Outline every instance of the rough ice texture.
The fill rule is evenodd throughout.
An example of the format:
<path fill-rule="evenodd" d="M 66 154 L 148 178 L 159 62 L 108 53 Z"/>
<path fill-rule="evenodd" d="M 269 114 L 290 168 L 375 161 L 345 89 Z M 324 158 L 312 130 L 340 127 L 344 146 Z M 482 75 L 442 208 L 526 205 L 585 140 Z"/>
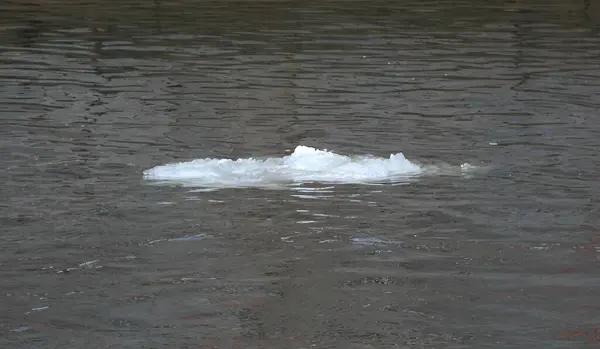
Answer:
<path fill-rule="evenodd" d="M 173 181 L 201 187 L 233 187 L 266 186 L 284 183 L 319 182 L 340 183 L 360 183 L 392 181 L 420 174 L 422 168 L 406 159 L 402 153 L 392 154 L 387 158 L 383 158 L 371 156 L 349 156 L 341 155 L 325 150 L 321 150 L 305 146 L 297 146 L 293 153 L 287 156 L 261 159 L 250 158 L 233 160 L 229 159 L 215 159 L 209 158 L 158 166 L 148 170 L 144 171 L 144 179 L 158 181 Z"/>

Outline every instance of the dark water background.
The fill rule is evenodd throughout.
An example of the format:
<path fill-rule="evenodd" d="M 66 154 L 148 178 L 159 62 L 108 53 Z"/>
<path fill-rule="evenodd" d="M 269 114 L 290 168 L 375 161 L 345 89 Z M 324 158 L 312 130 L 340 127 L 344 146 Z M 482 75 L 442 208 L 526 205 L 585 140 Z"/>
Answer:
<path fill-rule="evenodd" d="M 593 1 L 376 1 L 126 1 L 6 0 L 0 3 L 0 335 L 0 348 L 598 348 L 600 340 L 600 246 L 599 156 L 600 138 L 600 6 Z M 142 171 L 159 164 L 205 157 L 278 156 L 300 144 L 331 149 L 341 153 L 387 155 L 401 150 L 409 159 L 456 166 L 466 162 L 489 169 L 470 177 L 435 175 L 398 186 L 341 185 L 303 196 L 288 190 L 235 189 L 192 193 L 189 188 L 151 186 L 142 180 Z"/>

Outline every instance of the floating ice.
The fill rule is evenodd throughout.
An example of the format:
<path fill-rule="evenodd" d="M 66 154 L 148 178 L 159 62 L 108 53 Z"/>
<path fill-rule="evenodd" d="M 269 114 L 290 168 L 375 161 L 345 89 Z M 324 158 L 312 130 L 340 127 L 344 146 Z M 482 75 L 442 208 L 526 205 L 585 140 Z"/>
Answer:
<path fill-rule="evenodd" d="M 29 327 L 23 326 L 24 327 L 19 327 L 11 330 L 11 332 L 23 332 L 29 330 Z"/>
<path fill-rule="evenodd" d="M 234 160 L 208 158 L 179 163 L 163 165 L 144 171 L 143 175 L 146 180 L 176 183 L 191 186 L 216 188 L 237 187 L 265 187 L 288 183 L 303 183 L 312 182 L 335 183 L 362 183 L 395 182 L 422 173 L 421 167 L 407 160 L 402 153 L 392 154 L 387 159 L 368 155 L 354 156 L 339 155 L 330 151 L 317 149 L 305 146 L 297 146 L 293 153 L 287 156 L 261 159 L 250 158 Z"/>
<path fill-rule="evenodd" d="M 86 267 L 90 268 L 91 267 L 95 264 L 101 261 L 99 260 L 94 260 L 85 262 L 79 264 L 79 267 Z"/>
<path fill-rule="evenodd" d="M 38 312 L 49 309 L 49 306 L 42 306 L 44 307 L 40 307 L 32 308 L 31 311 L 34 312 Z"/>

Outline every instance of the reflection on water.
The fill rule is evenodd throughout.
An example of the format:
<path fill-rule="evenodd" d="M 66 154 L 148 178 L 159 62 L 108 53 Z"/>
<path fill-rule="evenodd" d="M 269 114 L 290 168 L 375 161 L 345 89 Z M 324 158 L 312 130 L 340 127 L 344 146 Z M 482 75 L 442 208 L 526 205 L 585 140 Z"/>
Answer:
<path fill-rule="evenodd" d="M 8 1 L 0 3 L 0 143 L 2 194 L 0 273 L 0 346 L 8 348 L 88 347 L 93 348 L 463 348 L 593 348 L 598 343 L 598 227 L 598 113 L 600 89 L 600 8 L 592 1 L 533 0 L 476 2 L 352 1 L 116 1 L 72 3 L 64 0 Z M 142 172 L 160 165 L 203 159 L 283 158 L 300 145 L 346 154 L 369 154 L 382 160 L 397 152 L 429 174 L 398 183 L 330 180 L 328 172 L 291 188 L 189 188 L 149 185 Z M 248 179 L 242 172 L 233 181 Z"/>

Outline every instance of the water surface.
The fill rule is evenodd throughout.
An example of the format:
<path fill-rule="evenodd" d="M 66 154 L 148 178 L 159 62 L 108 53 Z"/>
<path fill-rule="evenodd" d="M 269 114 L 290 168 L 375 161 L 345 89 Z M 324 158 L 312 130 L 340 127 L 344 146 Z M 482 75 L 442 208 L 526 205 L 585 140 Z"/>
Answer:
<path fill-rule="evenodd" d="M 599 187 L 600 8 L 590 1 L 348 1 L 104 1 L 100 4 L 59 0 L 8 1 L 0 5 L 0 152 L 1 166 L 0 347 L 6 348 L 350 348 L 596 348 L 599 340 Z M 147 181 L 143 172 L 158 166 L 202 159 L 281 159 L 301 145 L 353 158 L 386 159 L 398 152 L 420 168 L 444 169 L 404 180 L 367 183 L 311 177 L 290 187 L 240 186 L 211 188 Z M 466 163 L 481 170 L 465 175 L 460 166 Z"/>

